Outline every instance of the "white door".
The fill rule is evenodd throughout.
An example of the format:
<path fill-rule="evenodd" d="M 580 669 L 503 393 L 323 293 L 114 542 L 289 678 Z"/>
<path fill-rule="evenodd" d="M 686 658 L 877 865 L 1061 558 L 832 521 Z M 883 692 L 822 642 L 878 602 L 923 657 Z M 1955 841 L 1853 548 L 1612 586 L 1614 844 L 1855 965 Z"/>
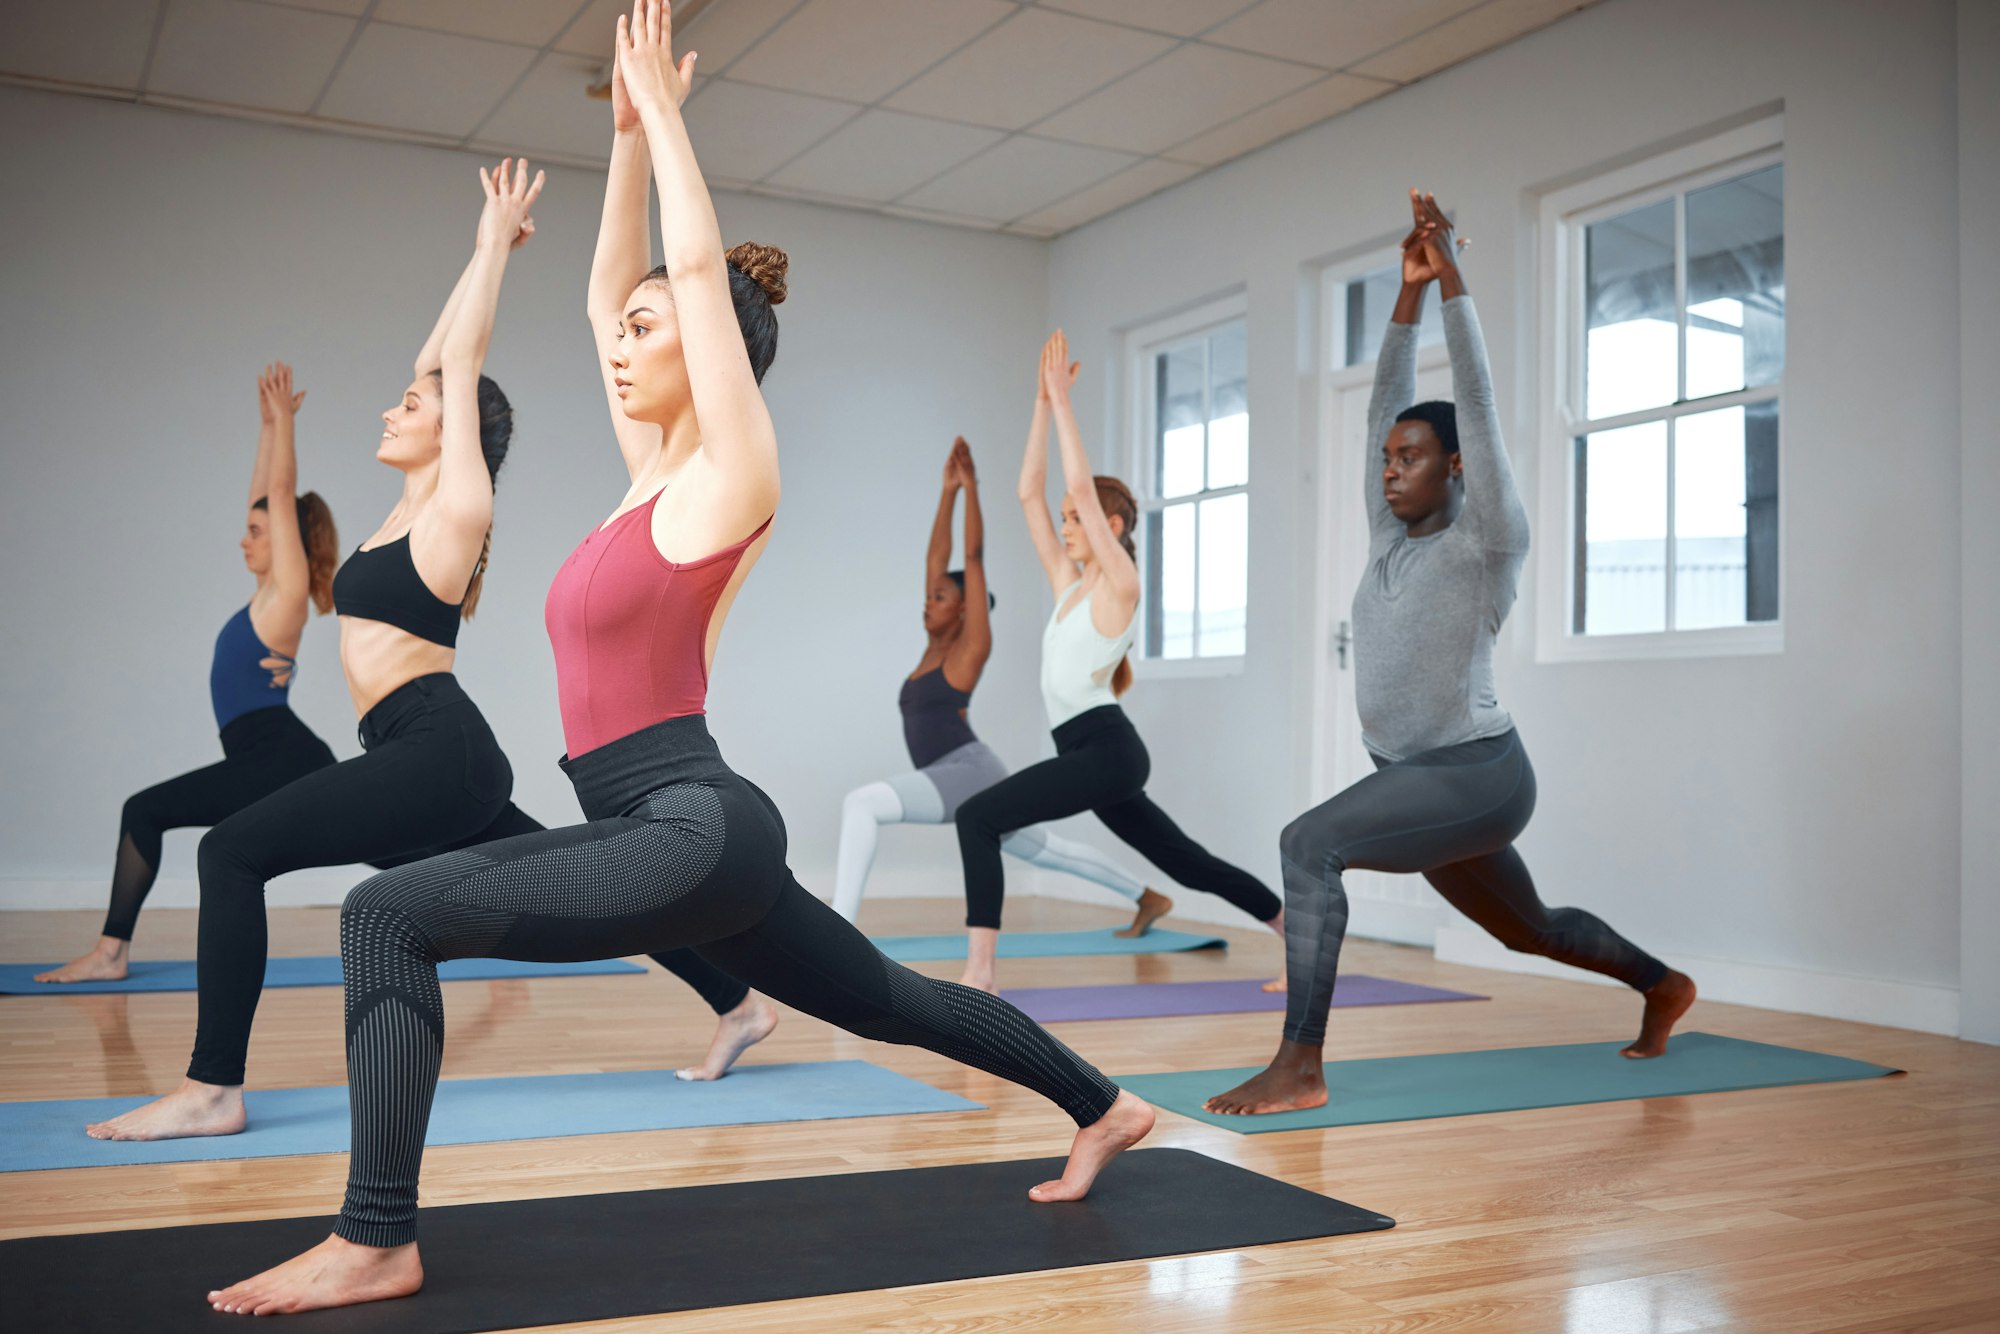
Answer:
<path fill-rule="evenodd" d="M 1366 569 L 1369 536 L 1362 487 L 1379 488 L 1381 441 L 1368 439 L 1366 418 L 1373 367 L 1358 367 L 1328 375 L 1324 391 L 1318 492 L 1320 500 L 1317 600 L 1318 644 L 1315 675 L 1315 751 L 1312 769 L 1314 805 L 1375 771 L 1361 741 L 1355 706 L 1350 610 L 1353 594 Z M 1442 903 L 1421 878 L 1356 871 L 1342 877 L 1350 899 L 1350 929 L 1353 934 L 1432 946 L 1435 927 L 1447 918 Z M 1417 401 L 1450 398 L 1450 375 L 1438 347 L 1421 360 L 1416 385 Z"/>

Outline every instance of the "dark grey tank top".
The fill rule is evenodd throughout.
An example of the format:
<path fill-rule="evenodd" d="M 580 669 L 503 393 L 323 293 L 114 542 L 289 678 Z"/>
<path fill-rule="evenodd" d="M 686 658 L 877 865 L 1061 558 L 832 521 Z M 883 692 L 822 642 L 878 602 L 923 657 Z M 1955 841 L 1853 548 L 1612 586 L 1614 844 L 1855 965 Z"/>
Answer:
<path fill-rule="evenodd" d="M 906 743 L 913 765 L 921 770 L 952 751 L 977 739 L 962 712 L 969 707 L 971 694 L 951 686 L 941 666 L 916 677 L 905 679 L 899 697 Z"/>

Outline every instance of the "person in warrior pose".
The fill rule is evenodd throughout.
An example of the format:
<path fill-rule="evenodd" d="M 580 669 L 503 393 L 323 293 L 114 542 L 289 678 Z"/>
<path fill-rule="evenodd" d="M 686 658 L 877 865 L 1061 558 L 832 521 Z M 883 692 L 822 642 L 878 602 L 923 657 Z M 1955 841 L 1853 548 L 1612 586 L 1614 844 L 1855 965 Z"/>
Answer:
<path fill-rule="evenodd" d="M 1279 839 L 1287 909 L 1288 1002 L 1281 1045 L 1266 1071 L 1206 1102 L 1212 1113 L 1252 1114 L 1321 1106 L 1327 1101 L 1322 1048 L 1348 909 L 1341 874 L 1350 868 L 1422 874 L 1451 904 L 1508 947 L 1614 977 L 1645 996 L 1640 1036 L 1622 1052 L 1636 1059 L 1663 1055 L 1672 1026 L 1695 1000 L 1695 985 L 1582 909 L 1545 907 L 1514 845 L 1536 802 L 1534 774 L 1513 721 L 1496 699 L 1492 663 L 1494 642 L 1512 604 L 1529 545 L 1528 522 L 1505 451 L 1478 319 L 1459 267 L 1451 225 L 1432 197 L 1412 190 L 1413 229 L 1403 242 L 1403 284 L 1379 357 L 1369 412 L 1369 439 L 1383 442 L 1362 481 L 1371 533 L 1369 564 L 1353 603 L 1357 711 L 1375 772 L 1291 822 Z M 1418 328 L 1426 292 L 1434 281 L 1441 291 L 1455 402 L 1413 403 Z"/>
<path fill-rule="evenodd" d="M 915 671 L 904 681 L 899 698 L 906 744 L 915 770 L 852 790 L 844 801 L 833 905 L 849 922 L 855 919 L 882 825 L 900 823 L 944 824 L 952 821 L 961 802 L 1008 776 L 1002 760 L 973 734 L 965 715 L 992 648 L 991 605 L 983 562 L 983 524 L 975 464 L 962 436 L 955 442 L 945 467 L 943 487 L 926 556 L 924 627 L 930 642 Z M 1094 849 L 1037 826 L 1008 833 L 1001 849 L 1034 865 L 1088 879 L 1136 903 L 1135 922 L 1115 934 L 1138 937 L 1172 908 L 1172 899 L 1138 883 Z M 960 492 L 965 500 L 963 569 L 949 570 L 952 515 Z"/>
<path fill-rule="evenodd" d="M 1283 934 L 1282 904 L 1256 877 L 1210 853 L 1181 830 L 1145 793 L 1151 757 L 1117 701 L 1132 681 L 1127 655 L 1135 636 L 1140 588 L 1133 533 L 1138 508 L 1129 489 L 1117 478 L 1092 475 L 1069 396 L 1080 365 L 1069 361 L 1066 336 L 1059 330 L 1046 343 L 1017 495 L 1056 602 L 1044 632 L 1041 683 L 1057 754 L 989 787 L 961 806 L 957 821 L 967 896 L 968 956 L 962 983 L 992 992 L 1004 887 L 1003 840 L 1010 832 L 1089 810 L 1115 834 L 1178 882 L 1223 898 Z M 1065 484 L 1060 537 L 1045 504 L 1047 435 L 1054 417 Z"/>
<path fill-rule="evenodd" d="M 768 797 L 725 765 L 702 713 L 715 646 L 731 605 L 766 544 L 780 491 L 776 436 L 758 384 L 776 349 L 775 303 L 785 295 L 783 252 L 745 244 L 724 253 L 711 203 L 679 112 L 694 61 L 673 62 L 666 14 L 656 0 L 641 0 L 619 27 L 616 69 L 641 124 L 618 130 L 607 185 L 607 226 L 615 207 L 629 294 L 618 308 L 591 310 L 617 435 L 632 482 L 624 498 L 559 569 L 546 602 L 571 779 L 590 823 L 497 841 L 385 872 L 354 890 L 343 909 L 342 933 L 353 1136 L 347 1196 L 330 1238 L 289 1262 L 208 1296 L 216 1310 L 258 1316 L 407 1296 L 424 1281 L 416 1240 L 418 1172 L 445 1031 L 435 967 L 444 958 L 593 959 L 689 945 L 725 972 L 788 1004 L 875 1040 L 919 1045 L 1043 1092 L 1079 1125 L 1064 1175 L 1029 1191 L 1036 1202 L 1080 1199 L 1109 1160 L 1148 1132 L 1154 1115 L 1003 1000 L 923 976 L 883 958 L 853 926 L 799 885 L 785 865 L 785 826 Z M 657 177 L 666 263 L 645 271 L 646 157 Z"/>
<path fill-rule="evenodd" d="M 258 375 L 260 427 L 241 551 L 256 584 L 251 600 L 226 622 L 215 643 L 210 672 L 211 700 L 224 756 L 222 761 L 152 786 L 127 799 L 123 809 L 106 918 L 96 947 L 61 967 L 36 975 L 38 983 L 124 980 L 138 916 L 157 874 L 165 830 L 212 826 L 307 773 L 334 764 L 333 753 L 288 706 L 299 644 L 310 612 L 332 610 L 331 580 L 339 551 L 333 515 L 316 492 L 294 496 L 297 475 L 293 420 L 306 395 L 292 390 L 291 368 L 278 361 Z"/>

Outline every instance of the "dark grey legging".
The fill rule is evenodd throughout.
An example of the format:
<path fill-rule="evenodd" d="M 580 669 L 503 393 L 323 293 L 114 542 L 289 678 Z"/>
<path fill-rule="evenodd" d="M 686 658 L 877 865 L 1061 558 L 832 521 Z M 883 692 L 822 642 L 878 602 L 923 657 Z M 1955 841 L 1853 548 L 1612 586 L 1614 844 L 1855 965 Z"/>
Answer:
<path fill-rule="evenodd" d="M 1534 811 L 1534 772 L 1515 730 L 1498 736 L 1441 748 L 1391 763 L 1376 756 L 1377 771 L 1294 820 L 1281 834 L 1289 989 L 1284 1038 L 1322 1046 L 1349 910 L 1341 874 L 1349 868 L 1423 874 L 1448 902 L 1509 948 L 1607 975 L 1643 992 L 1661 979 L 1666 965 L 1633 946 L 1597 917 L 1577 908 L 1548 908 L 1540 901 L 1528 870 L 1512 844 Z"/>

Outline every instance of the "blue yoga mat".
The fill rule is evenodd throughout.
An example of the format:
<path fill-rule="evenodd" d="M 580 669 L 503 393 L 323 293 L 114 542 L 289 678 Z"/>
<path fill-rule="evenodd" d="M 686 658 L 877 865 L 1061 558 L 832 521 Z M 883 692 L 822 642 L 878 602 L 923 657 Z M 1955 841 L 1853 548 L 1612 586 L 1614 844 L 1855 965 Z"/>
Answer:
<path fill-rule="evenodd" d="M 430 1146 L 581 1136 L 619 1132 L 975 1110 L 982 1106 L 862 1060 L 742 1066 L 716 1082 L 683 1082 L 666 1070 L 441 1081 L 425 1141 Z M 346 1152 L 351 1145 L 347 1088 L 334 1086 L 250 1091 L 246 1096 L 251 1126 L 240 1135 L 145 1142 L 102 1142 L 89 1139 L 82 1127 L 144 1104 L 145 1096 L 0 1104 L 0 1171 L 225 1160 Z"/>
<path fill-rule="evenodd" d="M 53 963 L 31 964 L 0 964 L 0 995 L 58 995 L 196 991 L 196 963 L 188 959 L 132 962 L 126 980 L 55 984 L 34 982 L 34 975 L 61 965 Z M 616 959 L 575 963 L 541 963 L 493 959 L 448 960 L 438 968 L 441 981 L 642 973 L 649 971 L 639 965 Z M 264 986 L 268 988 L 339 986 L 343 982 L 339 956 L 269 957 Z"/>
<path fill-rule="evenodd" d="M 1331 1062 L 1325 1067 L 1330 1104 L 1317 1109 L 1246 1116 L 1210 1114 L 1201 1107 L 1207 1097 L 1231 1089 L 1259 1071 L 1260 1067 L 1115 1077 L 1118 1084 L 1160 1107 L 1244 1134 L 1437 1118 L 1491 1112 L 1870 1078 L 1899 1073 L 1893 1068 L 1807 1051 L 1691 1031 L 1671 1038 L 1665 1056 L 1636 1061 L 1618 1055 L 1624 1041 Z"/>
<path fill-rule="evenodd" d="M 1219 937 L 1197 935 L 1157 928 L 1138 938 L 1118 938 L 1111 928 L 1092 931 L 1046 932 L 1001 932 L 996 957 L 1011 958 L 1149 954 L 1227 948 L 1227 942 Z M 962 934 L 944 935 L 873 938 L 873 943 L 889 958 L 903 962 L 965 959 L 967 938 Z"/>

